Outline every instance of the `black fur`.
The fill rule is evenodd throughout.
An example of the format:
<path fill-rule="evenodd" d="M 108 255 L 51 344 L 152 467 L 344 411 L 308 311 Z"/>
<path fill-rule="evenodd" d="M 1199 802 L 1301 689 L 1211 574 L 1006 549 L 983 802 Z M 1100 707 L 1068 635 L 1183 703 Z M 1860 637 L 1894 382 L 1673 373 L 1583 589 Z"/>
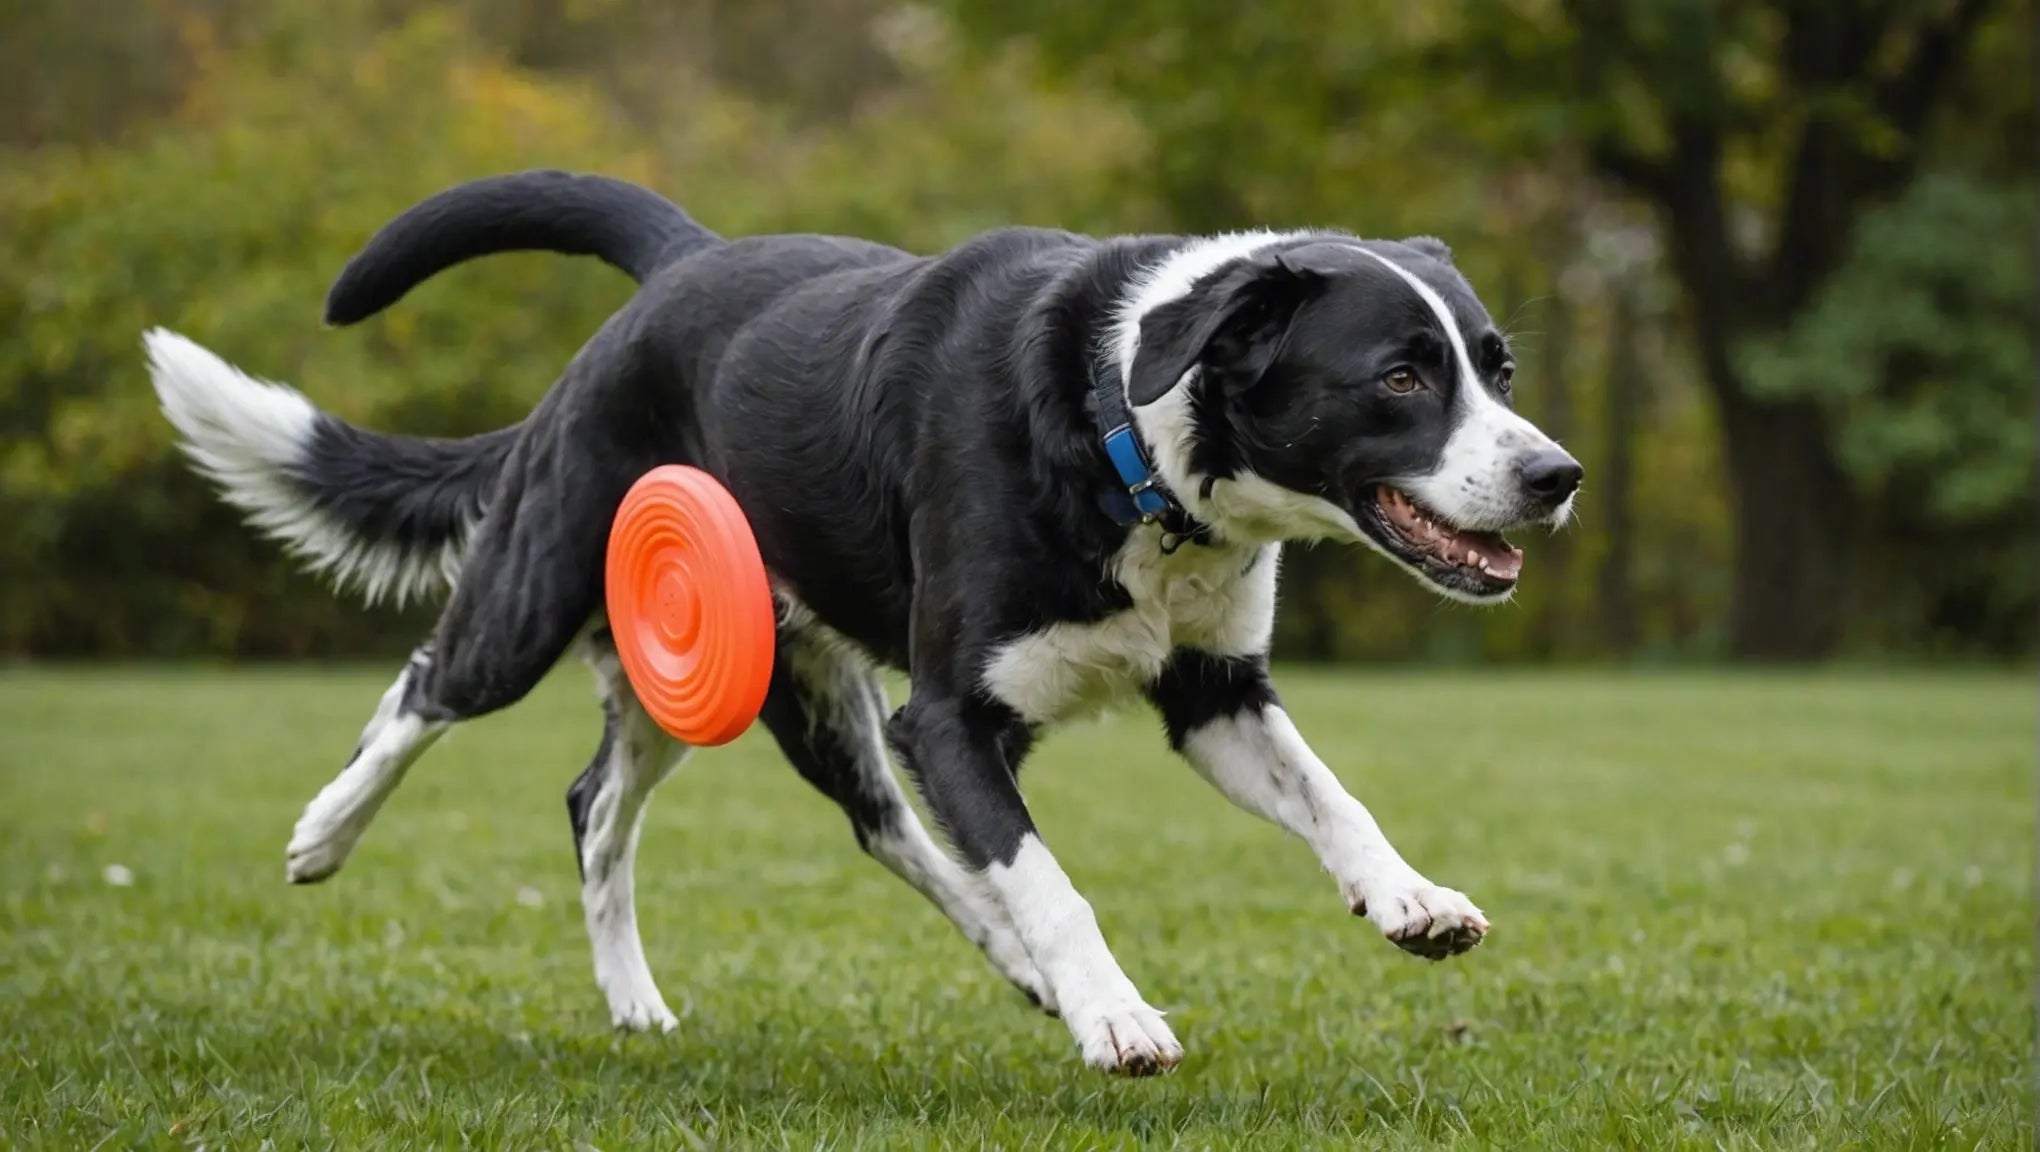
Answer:
<path fill-rule="evenodd" d="M 465 534 L 480 519 L 484 498 L 521 434 L 521 425 L 459 440 L 390 436 L 366 432 L 322 412 L 301 457 L 288 469 L 307 503 L 363 539 L 389 544 L 411 555 L 423 554 Z"/>
<path fill-rule="evenodd" d="M 513 704 L 533 687 L 602 604 L 603 559 L 612 515 L 633 481 L 659 462 L 691 459 L 693 403 L 686 391 L 663 386 L 658 350 L 641 338 L 648 297 L 640 294 L 583 348 L 524 424 L 487 499 L 488 514 L 469 542 L 462 571 L 476 576 L 459 582 L 434 634 L 438 657 L 430 672 L 431 719 L 470 718 Z"/>
<path fill-rule="evenodd" d="M 1233 346 L 1200 397 L 1200 417 L 1215 433 L 1200 440 L 1195 458 L 1200 469 L 1222 478 L 1249 471 L 1288 489 L 1318 496 L 1351 510 L 1367 504 L 1367 492 L 1384 478 L 1422 473 L 1438 459 L 1453 428 L 1448 414 L 1457 388 L 1449 348 L 1418 299 L 1381 281 L 1389 275 L 1341 242 L 1306 244 L 1270 254 L 1232 273 L 1245 283 L 1260 284 L 1261 302 L 1248 329 L 1227 335 Z M 1416 367 L 1430 386 L 1414 396 L 1393 396 L 1379 382 L 1387 370 L 1401 362 Z M 1484 309 L 1468 293 L 1445 296 L 1465 332 L 1493 331 Z M 1326 388 L 1327 378 L 1365 382 L 1351 388 Z M 1296 340 L 1291 333 L 1308 325 L 1310 336 Z"/>
<path fill-rule="evenodd" d="M 939 822 L 966 862 L 979 871 L 995 863 L 1011 863 L 1025 837 L 1036 830 L 1018 788 L 1017 772 L 1032 739 L 1024 724 L 1007 708 L 973 693 L 933 693 L 926 697 L 917 692 L 888 724 L 889 742 Z"/>
<path fill-rule="evenodd" d="M 490 253 L 537 248 L 595 256 L 641 281 L 662 265 L 717 238 L 671 202 L 649 189 L 611 178 L 539 170 L 476 180 L 426 199 L 384 227 L 347 266 L 329 291 L 324 314 L 328 324 L 349 325 L 383 310 L 438 270 Z"/>
<path fill-rule="evenodd" d="M 1302 305 L 1322 288 L 1318 274 L 1280 254 L 1243 261 L 1219 275 L 1205 292 L 1188 295 L 1154 310 L 1141 323 L 1142 346 L 1166 351 L 1139 358 L 1128 384 L 1129 399 L 1136 407 L 1152 403 L 1174 387 L 1190 369 L 1206 364 L 1205 394 L 1208 399 L 1232 400 L 1263 379 L 1285 345 L 1290 327 Z"/>
<path fill-rule="evenodd" d="M 842 807 L 860 846 L 868 850 L 874 837 L 894 830 L 901 818 L 900 802 L 892 789 L 885 787 L 890 768 L 882 761 L 884 697 L 875 677 L 856 667 L 847 653 L 839 657 L 792 650 L 815 641 L 786 629 L 782 634 L 766 702 L 760 716 L 784 754 L 804 779 Z M 806 666 L 812 662 L 822 666 L 812 671 Z"/>
<path fill-rule="evenodd" d="M 621 721 L 615 702 L 605 697 L 603 701 L 604 727 L 598 747 L 589 765 L 575 780 L 566 794 L 566 803 L 574 845 L 577 871 L 585 882 L 586 877 L 583 847 L 590 811 L 601 788 L 619 732 Z"/>
<path fill-rule="evenodd" d="M 1253 713 L 1279 702 L 1269 677 L 1265 656 L 1223 657 L 1193 649 L 1182 649 L 1175 654 L 1148 694 L 1162 717 L 1171 747 L 1180 752 L 1188 735 L 1215 720 L 1244 713 Z"/>

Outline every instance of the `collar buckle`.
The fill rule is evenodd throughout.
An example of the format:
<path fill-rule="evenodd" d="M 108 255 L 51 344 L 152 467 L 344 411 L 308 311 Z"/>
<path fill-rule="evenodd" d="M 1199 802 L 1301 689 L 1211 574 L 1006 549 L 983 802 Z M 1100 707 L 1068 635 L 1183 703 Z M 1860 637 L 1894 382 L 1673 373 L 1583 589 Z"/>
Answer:
<path fill-rule="evenodd" d="M 1122 391 L 1115 385 L 1116 376 L 1102 361 L 1092 364 L 1092 382 L 1104 449 L 1123 488 L 1124 496 L 1110 491 L 1101 494 L 1101 504 L 1120 524 L 1163 525 L 1168 535 L 1178 538 L 1167 550 L 1172 552 L 1185 540 L 1202 543 L 1208 538 L 1208 530 L 1189 515 L 1153 467 L 1133 425 Z"/>

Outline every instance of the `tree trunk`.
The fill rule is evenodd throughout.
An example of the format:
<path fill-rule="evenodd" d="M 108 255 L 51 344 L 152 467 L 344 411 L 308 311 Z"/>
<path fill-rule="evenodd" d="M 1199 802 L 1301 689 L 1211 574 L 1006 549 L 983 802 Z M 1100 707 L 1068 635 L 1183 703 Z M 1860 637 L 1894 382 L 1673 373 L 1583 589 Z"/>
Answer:
<path fill-rule="evenodd" d="M 1763 659 L 1809 659 L 1827 654 L 1840 639 L 1858 526 L 1855 498 L 1829 446 L 1821 411 L 1807 403 L 1765 404 L 1751 397 L 1734 368 L 1729 349 L 1753 332 L 1786 330 L 1840 265 L 1856 222 L 1869 204 L 1903 191 L 1925 155 L 1924 132 L 1958 77 L 1991 0 L 1952 0 L 1922 20 L 1902 22 L 1910 30 L 1894 64 L 1885 36 L 1900 5 L 1785 5 L 1776 83 L 1792 116 L 1771 122 L 1746 116 L 1717 65 L 1725 56 L 1713 4 L 1678 4 L 1659 14 L 1674 32 L 1669 38 L 1644 36 L 1622 6 L 1575 1 L 1565 6 L 1581 34 L 1579 63 L 1589 92 L 1605 91 L 1613 62 L 1629 58 L 1645 78 L 1655 73 L 1669 147 L 1659 158 L 1611 130 L 1589 144 L 1597 169 L 1653 201 L 1664 219 L 1675 268 L 1693 307 L 1693 321 L 1721 424 L 1733 500 L 1736 552 L 1728 642 L 1734 655 Z M 1729 158 L 1796 121 L 1770 230 L 1777 238 L 1762 260 L 1740 255 L 1723 182 Z"/>
<path fill-rule="evenodd" d="M 1572 334 L 1572 319 L 1564 289 L 1555 276 L 1544 284 L 1543 328 L 1535 371 L 1519 364 L 1519 375 L 1529 380 L 1530 395 L 1541 402 L 1534 417 L 1544 433 L 1562 442 L 1573 434 L 1568 356 Z M 1539 610 L 1530 630 L 1533 652 L 1544 658 L 1565 654 L 1568 648 L 1579 648 L 1571 616 L 1574 531 L 1541 538 L 1535 546 L 1536 580 L 1550 591 L 1538 600 Z M 1561 268 L 1566 252 L 1555 246 L 1544 253 L 1543 265 L 1549 269 Z M 1521 302 L 1511 301 L 1508 314 L 1514 317 Z M 1561 235 L 1569 246 L 1573 239 L 1569 229 Z M 1597 464 L 1589 461 L 1588 468 L 1597 470 Z"/>
<path fill-rule="evenodd" d="M 1854 498 L 1827 446 L 1821 414 L 1809 404 L 1771 405 L 1752 402 L 1739 384 L 1724 388 L 1717 383 L 1732 498 L 1735 545 L 1729 643 L 1733 655 L 1757 660 L 1796 661 L 1816 659 L 1831 652 L 1842 635 L 1856 533 Z"/>
<path fill-rule="evenodd" d="M 1288 642 L 1281 645 L 1280 659 L 1308 663 L 1329 663 L 1337 658 L 1340 622 L 1329 604 L 1329 585 L 1340 579 L 1350 579 L 1355 558 L 1346 549 L 1294 547 L 1284 549 L 1280 579 L 1280 601 L 1282 608 L 1277 634 Z"/>
<path fill-rule="evenodd" d="M 1639 638 L 1633 583 L 1634 533 L 1630 507 L 1635 439 L 1638 433 L 1639 399 L 1644 373 L 1637 350 L 1637 312 L 1634 285 L 1619 277 L 1610 284 L 1611 310 L 1605 386 L 1604 440 L 1601 459 L 1597 461 L 1594 505 L 1605 525 L 1607 547 L 1597 573 L 1601 634 L 1608 649 L 1624 655 L 1634 652 Z"/>

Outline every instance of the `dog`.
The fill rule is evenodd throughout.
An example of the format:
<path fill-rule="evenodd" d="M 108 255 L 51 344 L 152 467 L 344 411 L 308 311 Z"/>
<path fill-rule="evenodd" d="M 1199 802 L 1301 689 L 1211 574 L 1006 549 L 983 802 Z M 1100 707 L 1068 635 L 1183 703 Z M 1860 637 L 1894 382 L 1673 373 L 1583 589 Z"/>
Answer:
<path fill-rule="evenodd" d="M 999 228 L 931 258 L 860 239 L 808 234 L 725 239 L 652 190 L 600 176 L 540 170 L 486 178 L 441 191 L 390 221 L 344 268 L 325 301 L 329 324 L 361 322 L 443 269 L 495 251 L 542 250 L 601 258 L 642 286 L 583 346 L 523 423 L 466 439 L 430 440 L 366 432 L 319 411 L 294 389 L 248 377 L 188 339 L 157 328 L 143 338 L 156 392 L 192 463 L 259 527 L 317 569 L 376 598 L 450 594 L 436 625 L 385 693 L 344 770 L 307 805 L 287 847 L 287 879 L 314 883 L 335 873 L 412 763 L 451 726 L 515 704 L 573 647 L 595 671 L 606 717 L 598 751 L 567 794 L 596 976 L 617 1027 L 661 1031 L 676 1026 L 648 967 L 634 920 L 633 861 L 646 801 L 687 752 L 646 716 L 622 671 L 602 613 L 606 534 L 625 491 L 648 469 L 671 462 L 703 468 L 731 491 L 753 528 L 774 589 L 777 650 L 761 719 L 797 771 L 844 810 L 860 847 L 935 904 L 1007 980 L 1066 1025 L 1088 1066 L 1134 1076 L 1176 1067 L 1184 1049 L 1115 960 L 1096 919 L 1031 820 L 1016 775 L 1037 735 L 1053 724 L 1137 696 L 1156 708 L 1172 748 L 1227 799 L 1306 842 L 1350 908 L 1407 953 L 1440 960 L 1478 945 L 1490 924 L 1472 900 L 1415 870 L 1303 739 L 1270 682 L 1269 655 L 1282 544 L 1327 539 L 1364 545 L 1446 598 L 1482 605 L 1509 599 L 1524 557 L 1501 533 L 1567 521 L 1583 467 L 1513 408 L 1511 349 L 1439 239 L 1367 240 L 1330 230 L 1096 238 L 1043 228 Z M 952 845 L 945 851 L 919 821 L 891 767 L 899 760 Z M 910 699 L 892 711 L 879 676 L 886 665 L 909 675 Z"/>

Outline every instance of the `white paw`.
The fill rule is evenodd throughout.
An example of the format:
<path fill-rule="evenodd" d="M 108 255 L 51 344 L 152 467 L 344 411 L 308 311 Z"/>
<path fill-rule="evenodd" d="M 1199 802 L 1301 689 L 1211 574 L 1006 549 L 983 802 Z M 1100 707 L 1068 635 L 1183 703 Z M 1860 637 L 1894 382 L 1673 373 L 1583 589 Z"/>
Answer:
<path fill-rule="evenodd" d="M 1355 913 L 1368 917 L 1390 941 L 1409 953 L 1432 960 L 1441 960 L 1467 951 L 1480 943 L 1490 926 L 1485 916 L 1464 893 L 1432 884 L 1413 874 L 1395 882 L 1373 885 L 1361 903 L 1354 908 Z"/>
<path fill-rule="evenodd" d="M 620 1030 L 634 1032 L 670 1032 L 678 1026 L 678 1019 L 668 1008 L 656 984 L 643 966 L 642 956 L 633 949 L 633 955 L 612 957 L 597 952 L 596 977 L 609 1005 L 613 1026 Z"/>
<path fill-rule="evenodd" d="M 1101 1009 L 1087 1010 L 1082 1019 L 1069 1022 L 1086 1064 L 1095 1069 L 1130 1076 L 1145 1076 L 1174 1069 L 1183 1058 L 1183 1049 L 1159 1013 L 1134 996 Z"/>
<path fill-rule="evenodd" d="M 359 839 L 359 830 L 317 819 L 309 812 L 298 822 L 286 850 L 286 878 L 293 884 L 315 883 L 326 879 L 338 871 Z"/>
<path fill-rule="evenodd" d="M 610 1002 L 610 1023 L 623 1032 L 670 1032 L 679 1026 L 679 1019 L 665 1005 L 665 997 L 659 994 L 659 987 L 647 977 L 641 981 L 633 981 L 627 977 L 611 977 L 606 973 L 596 973 L 596 981 Z"/>
<path fill-rule="evenodd" d="M 612 1026 L 623 1031 L 668 1033 L 678 1027 L 678 1020 L 663 1002 L 662 998 L 655 991 L 648 998 L 618 997 L 611 1000 Z"/>

